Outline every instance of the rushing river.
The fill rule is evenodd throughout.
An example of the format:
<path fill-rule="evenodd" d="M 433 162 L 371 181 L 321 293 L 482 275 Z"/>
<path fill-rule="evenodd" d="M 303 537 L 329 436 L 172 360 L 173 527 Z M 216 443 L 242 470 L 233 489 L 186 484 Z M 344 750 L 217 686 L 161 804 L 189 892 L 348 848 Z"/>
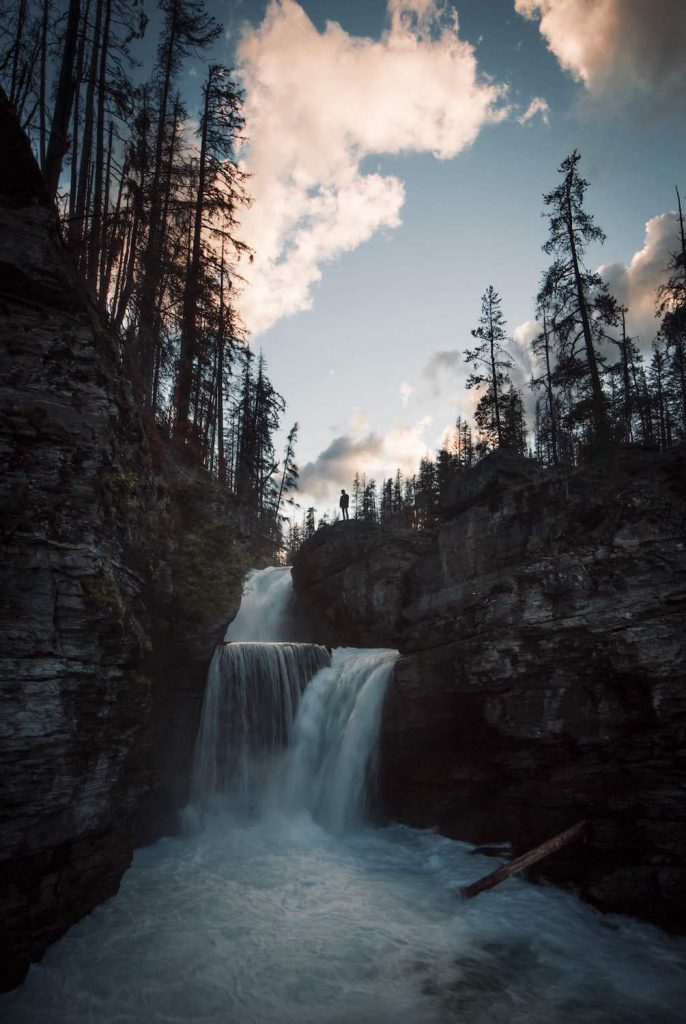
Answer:
<path fill-rule="evenodd" d="M 394 651 L 336 650 L 279 642 L 290 598 L 288 570 L 267 570 L 254 576 L 240 612 L 210 670 L 195 760 L 192 803 L 186 812 L 186 833 L 137 852 L 118 895 L 71 929 L 30 972 L 24 986 L 0 1000 L 0 1018 L 10 1024 L 132 1024 L 136 1022 L 204 1022 L 215 1024 L 454 1024 L 682 1024 L 686 1002 L 686 942 L 622 917 L 605 918 L 564 892 L 514 879 L 470 902 L 457 901 L 455 889 L 493 869 L 495 861 L 430 831 L 365 826 L 365 809 L 373 791 L 374 760 L 383 695 L 393 671 Z"/>

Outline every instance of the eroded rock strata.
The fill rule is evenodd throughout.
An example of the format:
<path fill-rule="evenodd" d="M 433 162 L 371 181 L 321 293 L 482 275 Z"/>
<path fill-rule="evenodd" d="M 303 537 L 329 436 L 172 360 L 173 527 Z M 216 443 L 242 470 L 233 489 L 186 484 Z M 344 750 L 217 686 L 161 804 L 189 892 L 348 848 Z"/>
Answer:
<path fill-rule="evenodd" d="M 430 535 L 422 537 L 355 522 L 322 529 L 301 549 L 293 572 L 299 602 L 320 642 L 395 646 L 402 652 L 384 712 L 381 782 L 386 813 L 392 818 L 475 842 L 510 841 L 518 853 L 583 818 L 589 819 L 587 841 L 557 854 L 541 867 L 546 876 L 575 886 L 600 909 L 632 913 L 673 929 L 686 927 L 686 868 L 682 857 L 686 831 L 686 553 L 684 452 L 665 455 L 624 449 L 603 464 L 575 473 L 545 473 L 526 461 L 496 453 L 471 472 L 456 479 L 444 522 Z"/>
<path fill-rule="evenodd" d="M 71 924 L 115 892 L 131 858 L 135 835 L 145 841 L 174 828 L 177 806 L 185 799 L 207 663 L 223 627 L 206 616 L 239 600 L 242 564 L 231 574 L 232 538 L 217 533 L 226 516 L 218 515 L 211 487 L 186 468 L 173 464 L 153 428 L 145 428 L 113 341 L 70 267 L 58 235 L 55 214 L 33 184 L 41 180 L 29 151 L 7 147 L 0 162 L 0 493 L 3 558 L 0 573 L 0 685 L 2 692 L 0 830 L 1 988 L 17 985 L 34 959 Z M 4 143 L 14 128 L 0 119 Z M 201 608 L 196 594 L 202 589 L 209 599 Z M 16 166 L 26 160 L 26 174 Z"/>

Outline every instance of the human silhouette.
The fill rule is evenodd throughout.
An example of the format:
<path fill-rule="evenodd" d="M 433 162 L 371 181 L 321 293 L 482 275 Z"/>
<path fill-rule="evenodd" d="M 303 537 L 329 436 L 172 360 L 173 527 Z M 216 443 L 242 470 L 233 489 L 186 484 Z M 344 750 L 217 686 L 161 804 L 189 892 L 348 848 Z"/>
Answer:
<path fill-rule="evenodd" d="M 348 507 L 349 509 L 349 496 L 343 488 L 341 494 L 339 501 L 339 505 L 342 512 L 342 520 L 348 520 L 349 518 Z"/>

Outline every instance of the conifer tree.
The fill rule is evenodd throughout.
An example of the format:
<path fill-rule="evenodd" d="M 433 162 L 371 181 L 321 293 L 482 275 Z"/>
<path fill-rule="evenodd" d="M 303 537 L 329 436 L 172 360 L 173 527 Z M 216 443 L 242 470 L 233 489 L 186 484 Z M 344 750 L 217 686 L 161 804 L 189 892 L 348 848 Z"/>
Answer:
<path fill-rule="evenodd" d="M 577 402 L 577 414 L 590 422 L 591 435 L 600 440 L 607 439 L 608 433 L 607 413 L 601 378 L 601 368 L 597 347 L 606 326 L 613 326 L 617 323 L 616 311 L 602 279 L 585 268 L 583 258 L 588 245 L 605 241 L 605 235 L 584 207 L 584 199 L 589 183 L 580 176 L 578 169 L 580 154 L 576 150 L 561 163 L 562 183 L 543 197 L 549 223 L 549 237 L 543 247 L 545 253 L 554 257 L 554 261 L 546 273 L 537 303 L 549 310 L 549 322 L 558 345 L 558 370 L 569 383 L 582 389 L 582 397 Z"/>
<path fill-rule="evenodd" d="M 505 322 L 501 308 L 501 298 L 490 285 L 481 300 L 481 313 L 478 327 L 472 330 L 472 335 L 479 343 L 475 348 L 464 350 L 465 360 L 474 368 L 467 380 L 466 387 L 483 389 L 477 408 L 476 420 L 488 445 L 501 447 L 503 443 L 502 391 L 512 383 L 508 372 L 515 364 L 503 346 L 506 339 Z"/>

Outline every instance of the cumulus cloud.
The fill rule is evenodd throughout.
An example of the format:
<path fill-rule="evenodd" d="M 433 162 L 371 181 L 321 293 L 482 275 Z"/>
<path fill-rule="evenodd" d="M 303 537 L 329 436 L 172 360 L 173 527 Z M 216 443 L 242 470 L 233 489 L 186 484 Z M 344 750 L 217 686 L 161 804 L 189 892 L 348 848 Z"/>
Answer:
<path fill-rule="evenodd" d="M 652 218 L 646 223 L 644 245 L 633 256 L 628 264 L 617 262 L 600 266 L 598 271 L 608 285 L 610 291 L 620 303 L 628 307 L 627 326 L 630 333 L 639 336 L 644 349 L 648 349 L 658 328 L 658 323 L 655 317 L 655 302 L 657 289 L 667 278 L 666 270 L 671 252 L 677 248 L 678 232 L 678 215 L 674 212 L 666 212 Z"/>
<path fill-rule="evenodd" d="M 550 121 L 550 108 L 548 103 L 543 97 L 533 97 L 525 112 L 517 118 L 518 124 L 525 124 L 531 121 L 537 115 L 539 114 L 544 124 L 548 125 Z"/>
<path fill-rule="evenodd" d="M 427 415 L 409 427 L 395 427 L 384 435 L 371 432 L 361 438 L 347 434 L 338 436 L 317 457 L 302 468 L 299 479 L 299 490 L 321 505 L 334 502 L 341 487 L 350 488 L 356 473 L 363 474 L 380 482 L 384 478 L 394 474 L 398 468 L 405 474 L 413 474 L 422 458 L 431 448 L 424 434 L 432 421 Z"/>
<path fill-rule="evenodd" d="M 515 10 L 525 18 L 539 21 L 539 30 L 560 64 L 595 94 L 623 91 L 664 94 L 680 92 L 686 84 L 686 61 L 684 47 L 686 31 L 686 3 L 681 0 L 570 0 L 515 0 Z"/>
<path fill-rule="evenodd" d="M 403 184 L 396 176 L 361 171 L 364 157 L 409 151 L 433 153 L 439 159 L 449 159 L 471 144 L 485 124 L 502 120 L 508 113 L 503 103 L 505 88 L 480 77 L 473 48 L 459 38 L 456 13 L 438 0 L 388 0 L 389 27 L 380 40 L 352 36 L 332 21 L 320 33 L 296 0 L 271 0 L 261 25 L 246 29 L 238 50 L 246 94 L 245 113 L 251 137 L 242 163 L 252 176 L 249 187 L 255 202 L 243 215 L 242 236 L 256 251 L 254 264 L 244 270 L 248 284 L 241 299 L 241 309 L 248 327 L 256 334 L 267 329 L 280 318 L 311 307 L 313 286 L 321 277 L 323 264 L 369 239 L 376 231 L 398 227 L 405 193 Z"/>

